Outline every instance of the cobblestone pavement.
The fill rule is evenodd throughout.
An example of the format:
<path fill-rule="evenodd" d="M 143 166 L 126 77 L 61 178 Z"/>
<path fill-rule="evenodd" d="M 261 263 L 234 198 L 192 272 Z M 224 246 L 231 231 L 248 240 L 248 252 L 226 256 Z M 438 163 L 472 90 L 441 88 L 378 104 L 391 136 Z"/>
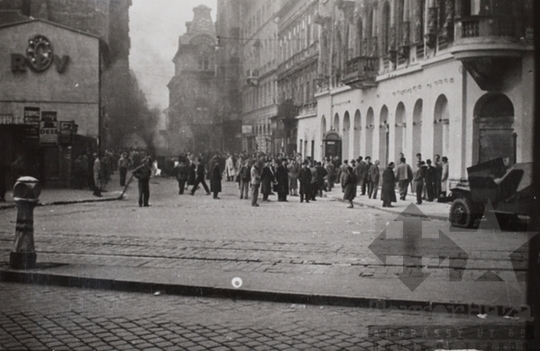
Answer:
<path fill-rule="evenodd" d="M 289 197 L 289 202 L 261 202 L 258 208 L 251 207 L 248 200 L 239 200 L 235 183 L 224 182 L 220 200 L 214 200 L 200 189 L 194 196 L 177 194 L 176 181 L 159 177 L 151 182 L 151 208 L 138 208 L 136 201 L 136 188 L 131 186 L 124 201 L 39 207 L 35 211 L 35 244 L 39 262 L 97 265 L 115 267 L 210 270 L 233 274 L 283 274 L 317 280 L 321 277 L 348 278 L 361 277 L 376 285 L 382 279 L 402 286 L 396 275 L 404 270 L 401 257 L 388 257 L 385 265 L 370 251 L 369 246 L 385 229 L 387 237 L 399 237 L 403 224 L 395 221 L 396 215 L 370 208 L 347 209 L 345 204 L 326 198 L 308 204 L 299 202 L 298 197 Z M 432 220 L 421 224 L 424 237 L 437 237 L 440 230 L 444 232 L 470 255 L 462 280 L 471 282 L 491 278 L 485 272 L 491 271 L 503 277 L 513 276 L 524 287 L 527 246 L 523 233 L 499 233 L 476 231 L 453 232 L 446 221 Z M 8 261 L 14 236 L 16 209 L 0 211 L 0 261 Z M 438 257 L 423 257 L 423 271 L 430 274 L 425 284 L 448 281 L 450 267 L 447 260 L 441 264 Z M 428 295 L 428 299 L 438 301 L 454 301 L 453 293 Z M 504 281 L 500 285 L 501 295 L 505 295 L 508 289 Z M 522 295 L 514 294 L 519 304 Z"/>
<path fill-rule="evenodd" d="M 497 328 L 516 331 L 518 335 L 522 327 L 521 322 L 498 318 L 490 319 L 467 318 L 463 316 L 421 312 L 301 305 L 189 297 L 103 291 L 6 283 L 0 285 L 0 350 L 235 350 L 407 350 L 434 349 L 437 345 L 458 347 L 465 345 L 463 340 L 479 339 L 472 334 L 481 329 L 485 330 Z M 390 325 L 413 326 L 426 326 L 441 325 L 453 331 L 460 326 L 462 334 L 460 339 L 456 333 L 450 338 L 443 336 L 425 339 L 410 336 L 390 337 L 383 333 L 378 336 L 368 332 L 368 326 L 386 327 Z M 500 341 L 509 349 L 511 341 L 519 345 L 519 338 Z M 484 347 L 492 339 L 473 341 Z"/>
<path fill-rule="evenodd" d="M 396 215 L 369 208 L 346 209 L 345 204 L 325 198 L 307 204 L 298 202 L 298 197 L 289 197 L 289 203 L 263 202 L 259 208 L 249 207 L 249 201 L 238 199 L 236 185 L 232 183 L 224 183 L 224 193 L 220 194 L 221 200 L 214 200 L 199 190 L 193 197 L 188 195 L 178 196 L 175 181 L 161 178 L 152 182 L 151 208 L 140 208 L 136 205 L 136 189 L 132 186 L 127 193 L 128 199 L 124 201 L 44 207 L 35 209 L 35 240 L 39 258 L 43 262 L 122 265 L 133 267 L 202 267 L 206 265 L 225 271 L 271 272 L 340 275 L 352 269 L 360 276 L 378 278 L 393 277 L 402 270 L 402 262 L 389 257 L 385 265 L 367 248 L 385 228 L 388 236 L 399 235 L 401 223 L 394 221 Z M 466 245 L 471 258 L 463 279 L 477 279 L 479 275 L 475 270 L 484 271 L 490 267 L 497 267 L 497 262 L 508 254 L 506 247 L 484 247 L 486 236 L 473 232 L 452 233 L 452 238 L 461 246 Z M 0 260 L 7 261 L 14 234 L 16 210 L 0 210 Z M 437 257 L 425 258 L 423 263 L 427 272 L 431 273 L 429 279 L 448 279 L 448 262 L 441 265 Z M 498 267 L 499 271 L 515 269 L 518 281 L 525 281 L 526 244 L 513 257 L 513 267 Z M 438 235 L 438 230 L 448 233 L 452 231 L 445 221 L 433 220 L 423 223 L 424 236 Z"/>

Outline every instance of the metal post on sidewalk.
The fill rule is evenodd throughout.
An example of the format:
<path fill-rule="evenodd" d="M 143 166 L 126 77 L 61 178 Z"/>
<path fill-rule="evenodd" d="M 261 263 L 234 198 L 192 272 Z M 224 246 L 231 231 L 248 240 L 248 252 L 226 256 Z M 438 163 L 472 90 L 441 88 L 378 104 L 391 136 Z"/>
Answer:
<path fill-rule="evenodd" d="M 41 192 L 41 187 L 38 180 L 32 177 L 25 176 L 18 179 L 14 187 L 13 194 L 17 209 L 17 213 L 16 232 L 13 250 L 10 254 L 10 267 L 16 269 L 25 269 L 34 268 L 36 263 L 36 256 L 34 244 L 34 209 L 38 203 L 38 198 Z"/>

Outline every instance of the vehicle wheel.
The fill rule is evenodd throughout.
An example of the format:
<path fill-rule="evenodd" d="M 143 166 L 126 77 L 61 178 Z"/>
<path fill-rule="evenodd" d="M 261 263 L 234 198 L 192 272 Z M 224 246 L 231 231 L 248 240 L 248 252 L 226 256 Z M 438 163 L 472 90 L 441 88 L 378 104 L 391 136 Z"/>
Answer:
<path fill-rule="evenodd" d="M 466 198 L 456 198 L 451 205 L 449 219 L 452 225 L 456 227 L 461 227 L 470 228 L 474 225 L 476 220 L 479 217 L 477 213 L 473 212 L 473 206 L 470 200 Z"/>

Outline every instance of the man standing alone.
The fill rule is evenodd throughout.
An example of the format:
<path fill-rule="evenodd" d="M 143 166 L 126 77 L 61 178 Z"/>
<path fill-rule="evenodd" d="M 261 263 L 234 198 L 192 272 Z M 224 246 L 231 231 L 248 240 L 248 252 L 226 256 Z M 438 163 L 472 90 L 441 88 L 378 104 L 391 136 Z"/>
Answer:
<path fill-rule="evenodd" d="M 133 176 L 138 179 L 139 201 L 138 199 L 139 207 L 149 207 L 149 198 L 150 194 L 149 183 L 152 173 L 152 161 L 149 156 L 143 163 L 140 167 L 133 171 Z"/>
<path fill-rule="evenodd" d="M 310 168 L 308 166 L 308 161 L 306 160 L 302 163 L 302 167 L 299 172 L 298 179 L 300 183 L 300 202 L 304 202 L 304 196 L 307 204 L 309 201 L 311 194 L 310 183 L 311 185 L 312 176 Z M 345 180 L 342 184 L 343 188 L 344 186 Z"/>

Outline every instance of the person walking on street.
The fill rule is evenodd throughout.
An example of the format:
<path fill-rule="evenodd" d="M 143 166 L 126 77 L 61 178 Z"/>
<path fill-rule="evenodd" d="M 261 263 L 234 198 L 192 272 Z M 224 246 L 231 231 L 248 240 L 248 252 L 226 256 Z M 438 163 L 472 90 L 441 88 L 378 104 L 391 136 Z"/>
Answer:
<path fill-rule="evenodd" d="M 442 158 L 442 167 L 441 188 L 441 195 L 442 197 L 446 197 L 447 193 L 449 170 L 448 158 L 444 155 Z"/>
<path fill-rule="evenodd" d="M 215 163 L 213 167 L 210 182 L 210 188 L 214 199 L 219 199 L 218 194 L 218 193 L 222 191 L 222 188 L 221 183 L 222 177 L 218 163 Z"/>
<path fill-rule="evenodd" d="M 353 201 L 356 196 L 357 188 L 357 182 L 355 173 L 352 167 L 348 167 L 347 172 L 347 174 L 345 180 L 345 188 L 343 200 L 350 202 L 348 208 L 354 208 Z"/>
<path fill-rule="evenodd" d="M 205 168 L 201 158 L 197 159 L 196 173 L 196 177 L 195 182 L 190 193 L 190 195 L 194 195 L 194 194 L 197 189 L 199 184 L 201 184 L 205 190 L 206 191 L 206 195 L 210 195 L 211 194 L 207 184 L 205 180 Z"/>
<path fill-rule="evenodd" d="M 298 179 L 300 183 L 300 202 L 303 202 L 305 197 L 306 203 L 309 203 L 309 201 L 311 194 L 310 183 L 311 185 L 312 176 L 310 168 L 308 166 L 308 162 L 309 161 L 305 160 L 302 165 L 302 167 L 299 172 Z"/>
<path fill-rule="evenodd" d="M 261 174 L 257 160 L 255 160 L 251 169 L 251 180 L 252 200 L 251 205 L 255 207 L 259 206 L 257 202 L 258 201 L 258 197 L 259 189 L 261 182 Z"/>
<path fill-rule="evenodd" d="M 417 168 L 416 172 L 414 176 L 414 183 L 417 202 L 415 203 L 419 205 L 422 204 L 422 197 L 423 189 L 425 174 L 425 163 L 424 161 L 420 161 L 418 165 L 417 163 Z"/>
<path fill-rule="evenodd" d="M 380 174 L 379 165 L 379 161 L 375 160 L 374 164 L 370 166 L 369 173 L 369 181 L 368 194 L 369 198 L 377 199 L 378 186 L 379 182 Z"/>
<path fill-rule="evenodd" d="M 122 154 L 118 162 L 118 167 L 120 174 L 120 186 L 125 186 L 127 172 L 130 165 L 129 160 L 126 153 L 122 153 Z"/>
<path fill-rule="evenodd" d="M 251 179 L 251 171 L 250 162 L 248 158 L 240 168 L 239 174 L 240 180 L 240 199 L 249 199 L 249 186 Z"/>
<path fill-rule="evenodd" d="M 139 197 L 138 201 L 139 207 L 150 207 L 149 200 L 150 194 L 149 183 L 152 173 L 152 161 L 151 157 L 147 157 L 140 166 L 133 171 L 133 176 L 138 179 L 138 183 Z"/>
<path fill-rule="evenodd" d="M 395 178 L 397 179 L 398 183 L 400 196 L 400 200 L 406 200 L 407 193 L 409 182 L 413 179 L 413 175 L 412 168 L 406 163 L 406 159 L 403 157 L 400 158 L 400 163 L 397 167 L 395 173 Z"/>
<path fill-rule="evenodd" d="M 192 159 L 188 158 L 188 175 L 187 184 L 185 190 L 189 190 L 188 189 L 191 184 L 192 187 L 195 183 L 196 177 L 196 167 L 197 167 L 195 163 Z"/>
<path fill-rule="evenodd" d="M 183 157 L 179 160 L 181 161 L 176 166 L 176 178 L 178 182 L 179 190 L 179 195 L 184 195 L 185 185 L 188 179 L 189 173 L 189 169 L 188 162 L 187 158 Z"/>
<path fill-rule="evenodd" d="M 384 172 L 383 171 L 382 181 L 381 198 L 383 202 L 382 207 L 394 207 L 390 204 L 393 202 L 396 202 L 395 187 L 395 182 L 396 178 L 393 170 L 395 166 L 394 162 L 390 162 Z"/>

